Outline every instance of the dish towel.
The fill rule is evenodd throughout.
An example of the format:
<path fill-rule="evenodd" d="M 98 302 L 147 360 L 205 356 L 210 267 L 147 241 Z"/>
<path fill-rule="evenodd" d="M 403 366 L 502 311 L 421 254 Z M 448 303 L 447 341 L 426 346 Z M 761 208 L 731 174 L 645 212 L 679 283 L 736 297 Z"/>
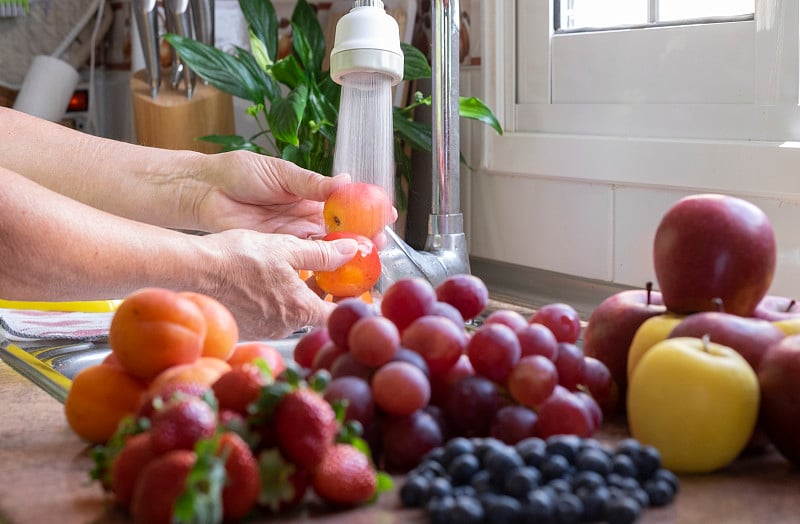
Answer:
<path fill-rule="evenodd" d="M 12 341 L 59 340 L 71 340 L 94 341 L 106 339 L 114 312 L 99 312 L 53 311 L 10 309 L 0 309 L 0 334 L 6 339 Z"/>

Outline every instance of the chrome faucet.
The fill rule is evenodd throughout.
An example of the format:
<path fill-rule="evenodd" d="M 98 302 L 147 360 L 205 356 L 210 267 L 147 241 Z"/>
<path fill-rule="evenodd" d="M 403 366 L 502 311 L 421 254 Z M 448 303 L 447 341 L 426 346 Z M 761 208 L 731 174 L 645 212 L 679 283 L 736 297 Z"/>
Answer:
<path fill-rule="evenodd" d="M 460 204 L 459 81 L 459 48 L 460 14 L 459 0 L 435 0 L 431 3 L 432 15 L 432 158 L 432 209 L 429 217 L 426 244 L 422 251 L 414 250 L 389 226 L 385 231 L 389 244 L 380 252 L 383 269 L 378 287 L 381 291 L 399 279 L 410 277 L 421 277 L 436 285 L 451 275 L 470 272 L 468 250 Z M 350 57 L 345 58 L 346 52 L 353 50 L 340 40 L 340 31 L 337 25 L 336 40 L 331 55 L 331 74 L 335 80 L 354 67 Z M 376 49 L 391 61 L 399 48 L 399 31 L 395 29 L 397 43 L 364 46 Z M 380 11 L 379 15 L 387 17 L 381 0 L 354 0 L 352 11 L 362 7 L 369 7 Z M 387 59 L 374 59 L 364 65 L 370 72 L 375 63 L 385 64 Z M 402 77 L 402 59 L 399 69 Z M 347 30 L 358 31 L 349 26 Z M 376 72 L 386 72 L 379 68 Z M 397 76 L 394 70 L 390 75 Z"/>

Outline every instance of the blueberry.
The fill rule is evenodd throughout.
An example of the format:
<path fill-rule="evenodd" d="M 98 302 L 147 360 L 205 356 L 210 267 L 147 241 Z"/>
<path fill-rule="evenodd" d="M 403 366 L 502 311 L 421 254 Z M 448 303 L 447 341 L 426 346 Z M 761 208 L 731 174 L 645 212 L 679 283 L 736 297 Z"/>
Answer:
<path fill-rule="evenodd" d="M 675 493 L 669 482 L 665 480 L 652 478 L 644 482 L 643 488 L 648 496 L 650 506 L 659 507 L 669 504 L 674 499 Z"/>
<path fill-rule="evenodd" d="M 422 462 L 410 472 L 410 473 L 423 475 L 430 479 L 438 477 L 445 477 L 447 473 L 442 464 L 436 460 L 432 459 L 430 460 L 426 460 Z"/>
<path fill-rule="evenodd" d="M 491 476 L 489 472 L 485 470 L 481 470 L 476 473 L 472 478 L 470 484 L 475 490 L 479 494 L 481 493 L 492 492 L 494 488 L 493 488 L 491 480 Z"/>
<path fill-rule="evenodd" d="M 399 493 L 401 501 L 405 507 L 421 507 L 427 497 L 430 482 L 428 478 L 421 475 L 413 475 L 408 477 L 406 481 L 402 486 Z"/>
<path fill-rule="evenodd" d="M 454 457 L 449 464 L 447 471 L 450 476 L 453 485 L 464 485 L 469 483 L 472 478 L 480 469 L 480 463 L 477 457 L 471 453 L 465 453 Z"/>
<path fill-rule="evenodd" d="M 550 480 L 546 486 L 553 490 L 556 494 L 570 493 L 572 492 L 572 486 L 569 480 L 565 478 L 558 478 Z"/>
<path fill-rule="evenodd" d="M 452 493 L 453 496 L 456 497 L 462 496 L 477 497 L 477 492 L 473 486 L 469 485 L 464 485 L 462 486 L 457 486 L 453 488 Z"/>
<path fill-rule="evenodd" d="M 443 448 L 443 451 L 441 459 L 442 464 L 447 468 L 455 458 L 465 454 L 472 454 L 475 450 L 475 444 L 470 440 L 464 437 L 455 437 L 448 441 Z"/>
<path fill-rule="evenodd" d="M 493 483 L 498 486 L 502 486 L 507 475 L 514 469 L 524 464 L 521 458 L 514 448 L 509 446 L 504 447 L 491 450 L 487 452 L 484 458 L 484 468 L 490 472 Z"/>
<path fill-rule="evenodd" d="M 638 478 L 641 480 L 646 480 L 652 477 L 661 467 L 661 456 L 659 451 L 653 446 L 643 446 L 638 457 L 634 458 L 638 471 Z"/>
<path fill-rule="evenodd" d="M 538 467 L 547 455 L 546 442 L 542 439 L 538 437 L 529 437 L 516 443 L 515 448 L 525 463 L 530 466 Z"/>
<path fill-rule="evenodd" d="M 607 483 L 606 478 L 598 472 L 589 470 L 582 471 L 579 471 L 575 473 L 571 480 L 574 491 L 581 487 L 586 487 L 590 489 L 594 489 L 601 486 L 605 486 Z"/>
<path fill-rule="evenodd" d="M 572 493 L 562 493 L 556 501 L 556 519 L 559 524 L 575 524 L 581 521 L 581 518 L 584 510 L 582 502 L 578 496 Z"/>
<path fill-rule="evenodd" d="M 616 445 L 615 453 L 620 454 L 624 454 L 629 456 L 633 458 L 637 456 L 641 451 L 642 445 L 639 441 L 633 438 L 625 438 L 618 442 L 617 447 Z"/>
<path fill-rule="evenodd" d="M 571 466 L 568 460 L 565 456 L 558 454 L 550 454 L 540 466 L 540 470 L 544 479 L 548 480 L 565 477 L 571 470 Z"/>
<path fill-rule="evenodd" d="M 519 522 L 522 506 L 520 502 L 514 498 L 509 496 L 497 494 L 483 497 L 482 502 L 487 522 L 494 524 L 512 524 Z"/>
<path fill-rule="evenodd" d="M 428 500 L 439 498 L 451 495 L 452 491 L 452 485 L 448 479 L 441 477 L 436 477 L 430 481 L 428 492 Z"/>
<path fill-rule="evenodd" d="M 482 463 L 484 462 L 488 453 L 495 450 L 508 448 L 508 445 L 497 439 L 491 438 L 473 439 L 474 448 L 475 446 L 474 453 Z"/>
<path fill-rule="evenodd" d="M 624 477 L 638 477 L 638 470 L 634 461 L 629 455 L 622 453 L 616 453 L 612 459 L 612 471 Z"/>
<path fill-rule="evenodd" d="M 636 500 L 631 497 L 624 496 L 620 497 L 614 497 L 610 499 L 606 507 L 606 521 L 610 524 L 631 524 L 637 520 L 642 512 L 642 508 Z"/>
<path fill-rule="evenodd" d="M 586 448 L 579 452 L 574 461 L 575 467 L 579 470 L 583 470 L 594 471 L 604 476 L 608 475 L 612 470 L 612 460 L 605 452 L 598 448 Z"/>
<path fill-rule="evenodd" d="M 485 512 L 483 506 L 476 498 L 467 496 L 458 496 L 455 500 L 454 506 L 449 520 L 450 524 L 481 524 L 484 520 Z"/>
<path fill-rule="evenodd" d="M 600 521 L 605 519 L 606 506 L 610 498 L 610 490 L 605 486 L 600 486 L 593 489 L 584 486 L 575 491 L 583 504 L 582 520 L 588 522 Z"/>
<path fill-rule="evenodd" d="M 675 495 L 679 490 L 679 480 L 677 476 L 671 471 L 666 469 L 660 469 L 654 474 L 653 478 L 661 480 L 664 480 L 670 484 Z"/>
<path fill-rule="evenodd" d="M 530 492 L 538 486 L 541 480 L 541 475 L 538 469 L 527 466 L 523 466 L 513 469 L 510 474 L 506 477 L 504 484 L 504 492 L 508 495 L 520 499 L 526 498 Z"/>
<path fill-rule="evenodd" d="M 555 435 L 547 439 L 546 444 L 547 453 L 552 454 L 564 456 L 570 464 L 575 458 L 583 443 L 583 439 L 577 435 L 565 434 L 563 435 Z"/>
<path fill-rule="evenodd" d="M 448 524 L 455 505 L 455 498 L 449 495 L 431 498 L 426 505 L 426 511 L 429 518 L 430 524 Z"/>
<path fill-rule="evenodd" d="M 521 522 L 529 522 L 539 524 L 556 524 L 555 496 L 552 491 L 543 488 L 537 489 L 530 493 L 528 499 L 523 502 L 520 515 Z"/>
<path fill-rule="evenodd" d="M 649 505 L 649 497 L 646 491 L 642 487 L 638 487 L 630 490 L 626 490 L 626 494 L 631 497 L 635 499 L 642 508 L 647 508 Z"/>
<path fill-rule="evenodd" d="M 445 451 L 443 447 L 435 447 L 426 453 L 421 460 L 421 464 L 429 461 L 441 463 Z"/>

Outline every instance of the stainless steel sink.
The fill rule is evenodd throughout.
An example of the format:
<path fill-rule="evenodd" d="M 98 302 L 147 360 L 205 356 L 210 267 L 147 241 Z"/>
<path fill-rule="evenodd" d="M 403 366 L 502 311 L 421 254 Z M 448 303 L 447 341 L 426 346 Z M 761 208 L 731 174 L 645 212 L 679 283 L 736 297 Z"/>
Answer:
<path fill-rule="evenodd" d="M 11 342 L 0 338 L 0 359 L 58 400 L 64 402 L 74 377 L 84 368 L 100 363 L 111 351 L 107 341 L 86 342 L 62 341 Z M 294 334 L 286 339 L 265 341 L 274 347 L 287 359 L 292 359 L 294 347 L 305 331 Z"/>

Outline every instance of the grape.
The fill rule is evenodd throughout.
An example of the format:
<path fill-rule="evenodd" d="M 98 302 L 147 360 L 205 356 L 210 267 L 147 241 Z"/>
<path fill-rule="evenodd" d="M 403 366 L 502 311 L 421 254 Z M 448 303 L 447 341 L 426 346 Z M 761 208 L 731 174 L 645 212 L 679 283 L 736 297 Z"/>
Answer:
<path fill-rule="evenodd" d="M 584 437 L 590 437 L 594 432 L 594 422 L 584 402 L 574 394 L 561 386 L 556 386 L 553 393 L 540 407 L 537 411 L 539 418 L 537 425 L 539 434 L 543 439 L 554 435 L 569 434 Z"/>
<path fill-rule="evenodd" d="M 562 303 L 552 303 L 541 307 L 530 317 L 529 322 L 543 324 L 549 328 L 559 342 L 575 343 L 579 338 L 581 330 L 581 324 L 580 317 L 576 310 L 570 305 Z"/>
<path fill-rule="evenodd" d="M 396 415 L 408 415 L 426 406 L 430 398 L 430 385 L 427 378 L 421 370 L 411 364 L 404 362 L 394 361 L 383 366 L 376 371 L 372 379 L 372 392 L 375 403 L 382 409 L 388 413 Z"/>
<path fill-rule="evenodd" d="M 521 356 L 536 355 L 541 355 L 551 360 L 555 360 L 557 353 L 557 345 L 558 343 L 551 330 L 542 324 L 527 324 L 516 331 L 517 336 L 519 340 L 521 352 Z"/>
<path fill-rule="evenodd" d="M 572 391 L 576 391 L 579 385 L 585 384 L 585 364 L 584 355 L 581 349 L 572 343 L 560 342 L 558 345 L 558 351 L 555 361 L 555 365 L 558 372 L 559 384 Z"/>
<path fill-rule="evenodd" d="M 330 370 L 334 361 L 341 355 L 346 353 L 345 349 L 339 346 L 332 341 L 329 341 L 322 346 L 317 353 L 313 361 L 311 369 L 315 371 L 322 369 Z"/>
<path fill-rule="evenodd" d="M 436 316 L 422 316 L 411 323 L 401 335 L 401 342 L 403 346 L 420 354 L 425 360 L 432 376 L 443 373 L 455 364 L 459 357 L 463 353 L 467 343 L 467 337 L 465 329 L 457 326 L 447 318 Z"/>
<path fill-rule="evenodd" d="M 452 386 L 442 407 L 448 422 L 450 426 L 456 434 L 470 437 L 487 436 L 495 414 L 505 403 L 496 385 L 489 379 L 479 376 L 469 376 L 461 379 Z"/>
<path fill-rule="evenodd" d="M 495 416 L 490 428 L 490 436 L 511 445 L 530 437 L 536 436 L 537 431 L 536 426 L 538 419 L 537 414 L 532 410 L 520 405 L 510 405 L 500 409 Z"/>
<path fill-rule="evenodd" d="M 329 368 L 330 373 L 333 378 L 349 376 L 358 377 L 368 381 L 374 372 L 374 368 L 367 366 L 355 358 L 353 354 L 349 352 L 344 352 L 335 358 Z"/>
<path fill-rule="evenodd" d="M 499 323 L 485 324 L 478 328 L 469 340 L 466 347 L 467 354 L 473 367 L 477 373 L 499 384 L 505 384 L 506 378 L 520 358 L 520 349 L 519 342 L 513 330 L 507 326 Z"/>
<path fill-rule="evenodd" d="M 369 367 L 378 367 L 392 360 L 400 345 L 400 335 L 394 323 L 382 316 L 363 317 L 353 324 L 348 335 L 348 345 L 350 353 L 358 360 Z"/>
<path fill-rule="evenodd" d="M 583 403 L 590 415 L 593 423 L 595 432 L 602 425 L 603 419 L 603 414 L 600 407 L 592 396 L 582 391 L 573 392 Z"/>
<path fill-rule="evenodd" d="M 479 278 L 472 275 L 464 274 L 450 276 L 441 283 L 435 289 L 438 300 L 449 304 L 455 307 L 460 313 L 464 320 L 469 320 L 474 318 L 482 312 L 488 304 L 489 296 L 488 290 L 484 282 Z"/>
<path fill-rule="evenodd" d="M 400 346 L 393 357 L 392 361 L 400 361 L 409 363 L 417 367 L 430 379 L 430 372 L 427 364 L 422 356 L 418 353 L 409 349 Z M 431 384 L 432 388 L 435 384 Z"/>
<path fill-rule="evenodd" d="M 307 368 L 311 368 L 315 357 L 319 351 L 330 339 L 327 327 L 322 326 L 314 328 L 301 338 L 298 341 L 293 351 L 293 359 L 301 366 Z"/>
<path fill-rule="evenodd" d="M 455 364 L 443 373 L 437 376 L 431 383 L 432 392 L 431 403 L 442 406 L 445 400 L 451 387 L 462 378 L 468 376 L 475 376 L 475 371 L 466 354 L 462 354 L 458 359 Z"/>
<path fill-rule="evenodd" d="M 337 303 L 336 307 L 329 316 L 327 324 L 330 339 L 339 346 L 347 350 L 348 348 L 348 335 L 351 328 L 357 320 L 369 316 L 374 316 L 378 313 L 373 306 L 364 302 L 359 298 L 347 298 Z"/>
<path fill-rule="evenodd" d="M 493 312 L 487 316 L 482 325 L 497 323 L 504 324 L 516 332 L 526 326 L 528 323 L 522 314 L 512 310 L 501 309 Z"/>
<path fill-rule="evenodd" d="M 347 405 L 344 418 L 347 421 L 354 420 L 360 422 L 363 427 L 367 428 L 372 425 L 375 413 L 375 408 L 369 383 L 361 378 L 350 376 L 346 376 L 332 379 L 324 391 L 324 398 L 331 404 L 339 400 L 347 400 Z"/>
<path fill-rule="evenodd" d="M 558 374 L 555 364 L 550 360 L 540 355 L 525 356 L 514 366 L 507 380 L 507 386 L 512 397 L 519 403 L 532 409 L 537 409 L 553 392 L 558 382 Z"/>
<path fill-rule="evenodd" d="M 460 328 L 464 328 L 464 319 L 459 311 L 453 306 L 445 302 L 436 301 L 427 315 L 438 315 L 450 319 Z"/>
<path fill-rule="evenodd" d="M 425 280 L 421 278 L 406 278 L 396 282 L 387 289 L 382 298 L 380 308 L 382 314 L 393 322 L 401 333 L 416 319 L 428 313 L 437 299 L 433 287 Z"/>
<path fill-rule="evenodd" d="M 408 416 L 390 416 L 386 421 L 383 434 L 384 457 L 388 467 L 402 471 L 407 471 L 419 464 L 425 454 L 443 444 L 443 435 L 441 429 L 434 418 L 424 410 L 419 410 Z"/>
<path fill-rule="evenodd" d="M 617 385 L 607 366 L 601 361 L 593 357 L 586 356 L 584 359 L 585 363 L 584 370 L 584 384 L 600 407 L 604 414 L 609 415 L 613 414 L 618 409 L 619 397 Z"/>

